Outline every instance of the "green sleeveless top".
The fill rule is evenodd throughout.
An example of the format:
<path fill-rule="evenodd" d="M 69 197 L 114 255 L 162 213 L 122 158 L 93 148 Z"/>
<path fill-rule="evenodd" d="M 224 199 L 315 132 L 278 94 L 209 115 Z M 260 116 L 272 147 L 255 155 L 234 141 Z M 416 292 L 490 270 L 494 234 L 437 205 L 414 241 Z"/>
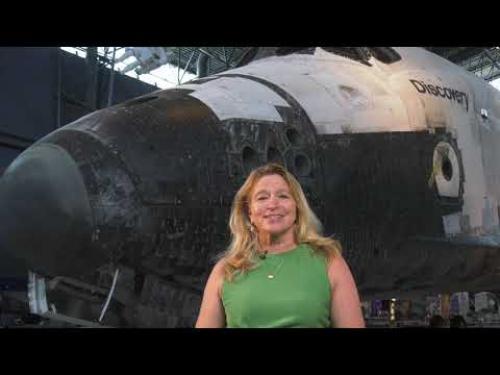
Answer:
<path fill-rule="evenodd" d="M 224 281 L 222 289 L 222 301 L 225 311 L 227 328 L 263 328 L 296 327 L 325 328 L 331 326 L 330 319 L 331 291 L 327 268 L 327 261 L 325 257 L 315 254 L 309 245 L 300 245 L 287 252 L 275 254 L 269 254 L 263 259 L 259 259 L 256 269 L 236 275 L 232 281 Z"/>

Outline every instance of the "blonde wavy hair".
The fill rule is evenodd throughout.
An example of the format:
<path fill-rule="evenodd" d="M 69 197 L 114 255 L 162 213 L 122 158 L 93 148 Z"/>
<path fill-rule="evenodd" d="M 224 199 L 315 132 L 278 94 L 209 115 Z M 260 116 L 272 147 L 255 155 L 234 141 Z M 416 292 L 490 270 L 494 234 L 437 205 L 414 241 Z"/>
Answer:
<path fill-rule="evenodd" d="M 231 233 L 231 241 L 226 251 L 220 257 L 224 264 L 224 279 L 231 281 L 238 271 L 245 272 L 253 268 L 256 264 L 259 245 L 257 236 L 252 232 L 249 216 L 249 207 L 252 193 L 255 185 L 262 177 L 269 175 L 279 175 L 285 180 L 290 189 L 291 194 L 296 203 L 296 210 L 295 239 L 297 244 L 308 244 L 315 252 L 324 256 L 330 261 L 334 257 L 341 254 L 341 246 L 339 242 L 331 238 L 322 236 L 322 225 L 310 207 L 299 183 L 293 175 L 280 164 L 270 163 L 253 170 L 236 194 L 232 204 L 229 225 Z"/>

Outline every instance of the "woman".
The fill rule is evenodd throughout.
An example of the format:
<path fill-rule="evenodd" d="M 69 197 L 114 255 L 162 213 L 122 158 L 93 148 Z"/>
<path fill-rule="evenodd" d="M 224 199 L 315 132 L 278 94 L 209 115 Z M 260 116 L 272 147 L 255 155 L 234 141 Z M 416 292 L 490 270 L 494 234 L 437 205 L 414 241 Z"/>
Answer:
<path fill-rule="evenodd" d="M 254 169 L 234 198 L 229 224 L 232 235 L 231 244 L 213 269 L 207 281 L 196 328 L 238 327 L 364 327 L 359 296 L 351 273 L 340 253 L 340 246 L 336 241 L 319 235 L 321 225 L 309 206 L 299 182 L 280 164 L 270 164 Z"/>

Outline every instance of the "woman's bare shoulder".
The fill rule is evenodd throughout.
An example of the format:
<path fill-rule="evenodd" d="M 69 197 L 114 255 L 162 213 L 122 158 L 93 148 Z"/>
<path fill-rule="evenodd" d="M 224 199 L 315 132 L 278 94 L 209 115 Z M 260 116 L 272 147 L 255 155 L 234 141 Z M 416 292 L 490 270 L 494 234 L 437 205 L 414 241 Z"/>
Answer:
<path fill-rule="evenodd" d="M 223 272 L 226 264 L 226 262 L 225 258 L 220 258 L 215 264 L 213 268 L 213 272 L 217 272 L 218 273 Z"/>
<path fill-rule="evenodd" d="M 341 254 L 337 254 L 331 258 L 328 265 L 328 273 L 330 280 L 334 283 L 349 277 L 351 277 L 351 272 L 349 267 L 347 263 Z"/>
<path fill-rule="evenodd" d="M 214 280 L 220 286 L 224 278 L 226 262 L 224 258 L 220 259 L 219 259 L 213 267 L 211 273 L 210 278 Z"/>

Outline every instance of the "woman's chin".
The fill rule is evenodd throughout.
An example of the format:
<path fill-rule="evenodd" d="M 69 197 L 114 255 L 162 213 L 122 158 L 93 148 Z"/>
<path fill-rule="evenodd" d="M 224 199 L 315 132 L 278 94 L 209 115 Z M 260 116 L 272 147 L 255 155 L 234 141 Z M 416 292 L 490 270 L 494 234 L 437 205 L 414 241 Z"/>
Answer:
<path fill-rule="evenodd" d="M 270 226 L 266 228 L 263 228 L 265 232 L 272 236 L 280 236 L 286 233 L 290 228 L 284 227 L 283 226 L 277 227 L 274 226 Z"/>

